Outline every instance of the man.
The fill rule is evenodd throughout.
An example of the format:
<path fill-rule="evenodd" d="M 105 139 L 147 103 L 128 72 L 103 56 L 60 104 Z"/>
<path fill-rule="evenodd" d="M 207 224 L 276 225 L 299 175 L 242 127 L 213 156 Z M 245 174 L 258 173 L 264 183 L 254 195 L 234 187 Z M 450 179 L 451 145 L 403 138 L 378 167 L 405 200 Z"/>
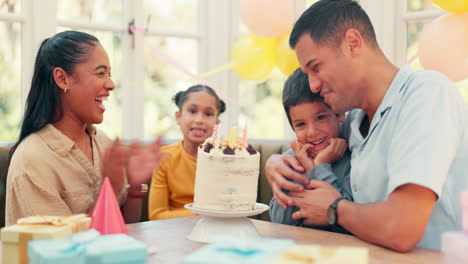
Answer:
<path fill-rule="evenodd" d="M 293 218 L 304 218 L 304 223 L 310 225 L 338 224 L 363 240 L 402 252 L 408 251 L 417 246 L 440 250 L 440 237 L 443 232 L 461 230 L 460 192 L 468 188 L 468 111 L 456 87 L 445 77 L 439 73 L 427 71 L 414 72 L 408 67 L 399 69 L 388 60 L 378 46 L 372 25 L 367 15 L 357 3 L 351 0 L 321 0 L 305 11 L 296 23 L 290 37 L 290 46 L 295 49 L 301 68 L 308 76 L 311 91 L 322 95 L 334 112 L 341 113 L 348 111 L 349 129 L 348 139 L 351 152 L 351 185 L 355 202 L 348 201 L 326 182 L 314 180 L 309 182 L 300 175 L 303 169 L 294 157 L 273 155 L 266 164 L 266 174 L 277 202 L 282 206 L 295 205 L 299 207 Z M 295 180 L 308 184 L 305 189 L 289 180 Z M 289 191 L 288 196 L 283 190 Z"/>

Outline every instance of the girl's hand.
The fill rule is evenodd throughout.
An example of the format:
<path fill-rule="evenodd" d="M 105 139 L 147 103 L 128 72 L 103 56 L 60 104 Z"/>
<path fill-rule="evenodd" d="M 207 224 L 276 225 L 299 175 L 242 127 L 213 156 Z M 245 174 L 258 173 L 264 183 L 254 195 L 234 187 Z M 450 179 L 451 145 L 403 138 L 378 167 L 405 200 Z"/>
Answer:
<path fill-rule="evenodd" d="M 166 155 L 166 153 L 160 151 L 162 137 L 158 137 L 155 141 L 144 150 L 140 150 L 140 145 L 138 141 L 133 142 L 131 146 L 130 155 L 127 168 L 129 184 L 133 186 L 137 186 L 144 183 L 147 183 L 150 179 L 154 170 L 159 167 L 162 161 Z"/>
<path fill-rule="evenodd" d="M 295 140 L 290 143 L 291 148 L 294 152 L 297 159 L 301 164 L 304 168 L 306 172 L 310 171 L 315 165 L 315 164 L 314 160 L 309 151 L 308 151 L 311 146 L 311 144 L 301 144 L 299 141 Z"/>
<path fill-rule="evenodd" d="M 345 140 L 340 138 L 331 138 L 328 143 L 330 144 L 320 152 L 315 158 L 315 165 L 317 165 L 321 163 L 333 163 L 341 158 L 347 150 L 348 146 Z"/>

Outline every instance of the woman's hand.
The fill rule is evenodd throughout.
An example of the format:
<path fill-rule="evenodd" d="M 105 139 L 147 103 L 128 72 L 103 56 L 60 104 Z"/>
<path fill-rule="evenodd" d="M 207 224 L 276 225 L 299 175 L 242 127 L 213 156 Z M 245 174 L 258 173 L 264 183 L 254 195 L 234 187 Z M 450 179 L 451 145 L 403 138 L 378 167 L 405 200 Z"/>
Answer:
<path fill-rule="evenodd" d="M 125 168 L 128 175 L 128 183 L 133 186 L 137 186 L 143 183 L 148 182 L 151 177 L 154 170 L 159 167 L 160 164 L 166 153 L 160 152 L 161 142 L 161 136 L 144 150 L 140 150 L 140 144 L 137 142 L 133 142 L 130 149 L 120 145 L 120 140 L 117 138 L 105 151 L 103 159 L 103 177 L 108 177 L 116 195 L 120 193 L 123 188 L 125 175 Z M 126 157 L 128 157 L 128 162 L 126 162 Z"/>
<path fill-rule="evenodd" d="M 145 149 L 140 151 L 140 145 L 138 141 L 133 142 L 131 146 L 127 169 L 128 175 L 128 180 L 130 185 L 135 186 L 145 183 L 149 181 L 152 175 L 154 170 L 159 167 L 162 161 L 166 155 L 166 153 L 160 151 L 162 137 L 159 137 Z"/>
<path fill-rule="evenodd" d="M 124 147 L 121 146 L 119 138 L 118 138 L 105 150 L 102 163 L 103 168 L 102 171 L 103 178 L 108 177 L 116 195 L 118 196 L 122 189 L 124 184 L 125 172 L 125 155 L 126 151 Z"/>

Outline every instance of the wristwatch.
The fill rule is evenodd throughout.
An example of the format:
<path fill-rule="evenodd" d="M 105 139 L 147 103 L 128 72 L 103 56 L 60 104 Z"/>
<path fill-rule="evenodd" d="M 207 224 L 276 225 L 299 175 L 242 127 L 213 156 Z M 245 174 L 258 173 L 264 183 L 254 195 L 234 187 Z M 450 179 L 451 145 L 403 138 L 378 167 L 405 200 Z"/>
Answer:
<path fill-rule="evenodd" d="M 132 186 L 129 184 L 127 184 L 128 190 L 127 196 L 129 197 L 136 198 L 141 198 L 145 197 L 148 191 L 148 185 L 146 184 L 141 184 L 136 186 Z"/>
<path fill-rule="evenodd" d="M 346 198 L 342 197 L 339 197 L 328 207 L 327 216 L 327 220 L 329 225 L 336 225 L 338 222 L 337 207 L 338 203 L 342 200 Z"/>

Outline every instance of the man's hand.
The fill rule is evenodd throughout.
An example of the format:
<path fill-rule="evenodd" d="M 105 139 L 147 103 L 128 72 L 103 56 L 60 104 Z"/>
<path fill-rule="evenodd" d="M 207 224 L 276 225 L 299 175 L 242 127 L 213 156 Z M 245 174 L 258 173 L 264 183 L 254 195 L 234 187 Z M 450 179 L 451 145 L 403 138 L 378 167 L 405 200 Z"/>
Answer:
<path fill-rule="evenodd" d="M 290 192 L 289 194 L 294 201 L 294 204 L 300 209 L 292 214 L 292 218 L 296 220 L 304 218 L 304 224 L 309 225 L 328 225 L 327 216 L 328 207 L 341 195 L 339 192 L 328 183 L 324 181 L 315 180 L 311 180 L 305 192 Z"/>
<path fill-rule="evenodd" d="M 306 185 L 308 184 L 308 179 L 299 173 L 305 170 L 293 156 L 283 155 L 272 155 L 267 161 L 265 167 L 265 173 L 268 181 L 272 189 L 276 202 L 282 207 L 286 209 L 288 205 L 293 205 L 293 200 L 281 190 L 284 189 L 290 191 L 300 192 L 304 190 L 304 187 L 300 185 L 287 180 L 286 178 L 300 182 Z"/>
<path fill-rule="evenodd" d="M 331 138 L 328 143 L 330 144 L 320 152 L 314 159 L 315 165 L 317 165 L 321 163 L 329 163 L 331 164 L 343 157 L 344 154 L 348 148 L 348 146 L 345 140 L 340 138 Z"/>
<path fill-rule="evenodd" d="M 309 148 L 313 145 L 309 144 L 303 144 L 296 140 L 293 140 L 290 144 L 291 147 L 294 152 L 297 159 L 304 168 L 306 172 L 310 171 L 315 165 L 314 160 L 309 151 Z"/>

